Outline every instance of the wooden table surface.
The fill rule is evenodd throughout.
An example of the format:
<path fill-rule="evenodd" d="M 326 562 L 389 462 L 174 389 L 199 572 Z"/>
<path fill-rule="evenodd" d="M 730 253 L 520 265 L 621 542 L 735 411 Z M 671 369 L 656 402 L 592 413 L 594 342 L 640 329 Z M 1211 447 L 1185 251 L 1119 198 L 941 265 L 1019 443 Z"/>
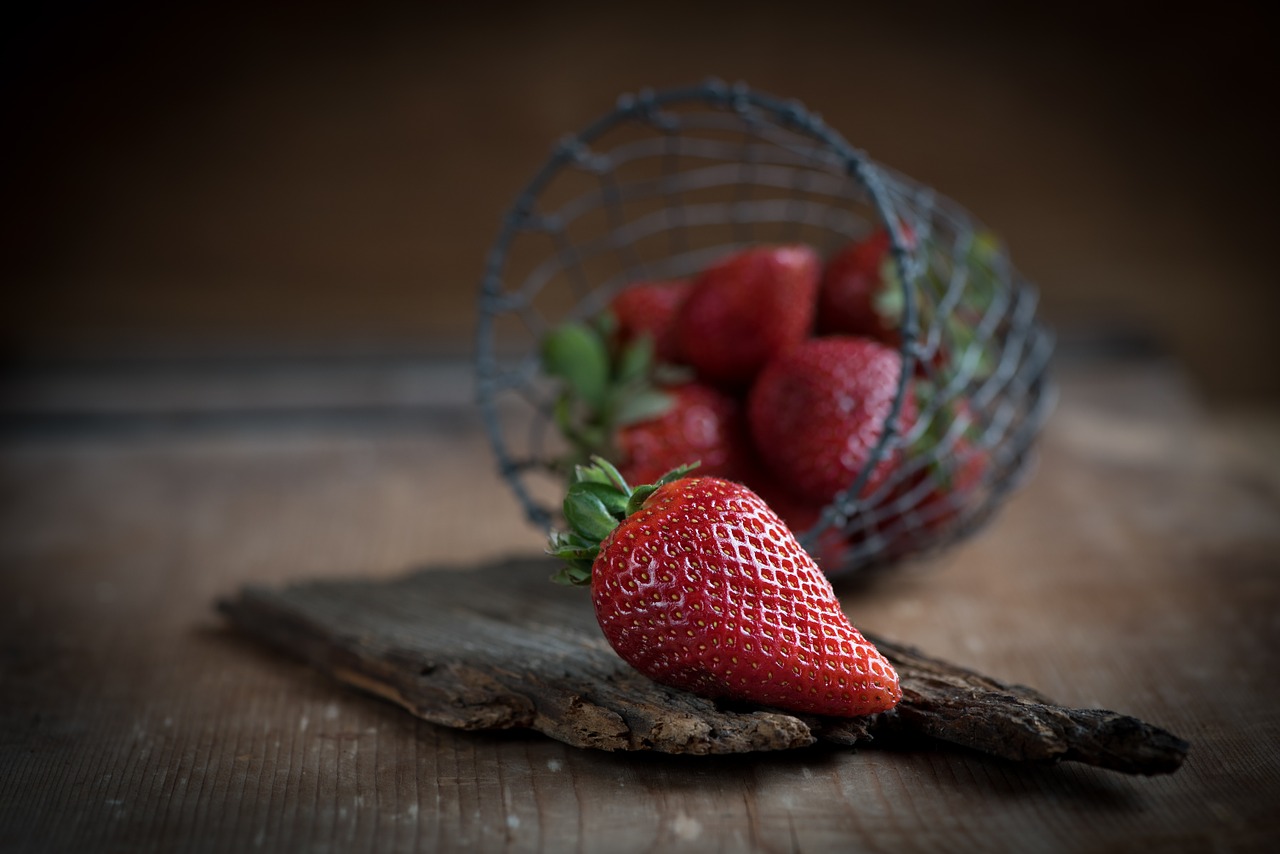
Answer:
<path fill-rule="evenodd" d="M 466 733 L 428 724 L 383 701 L 346 689 L 229 631 L 212 605 L 244 584 L 346 576 L 385 578 L 429 566 L 480 565 L 542 548 L 493 470 L 462 366 L 421 364 L 81 373 L 7 377 L 0 405 L 0 556 L 0 849 L 19 851 L 347 851 L 351 850 L 676 851 L 946 851 L 1265 850 L 1280 839 L 1280 615 L 1280 419 L 1275 412 L 1207 412 L 1168 366 L 1095 362 L 1064 367 L 1061 402 L 1047 429 L 1038 472 L 987 530 L 954 551 L 843 595 L 855 624 L 1005 680 L 1031 685 L 1068 705 L 1105 707 L 1144 718 L 1193 742 L 1188 762 L 1170 777 L 1136 778 L 1073 764 L 1029 768 L 961 752 L 818 748 L 729 758 L 585 752 L 528 732 Z"/>

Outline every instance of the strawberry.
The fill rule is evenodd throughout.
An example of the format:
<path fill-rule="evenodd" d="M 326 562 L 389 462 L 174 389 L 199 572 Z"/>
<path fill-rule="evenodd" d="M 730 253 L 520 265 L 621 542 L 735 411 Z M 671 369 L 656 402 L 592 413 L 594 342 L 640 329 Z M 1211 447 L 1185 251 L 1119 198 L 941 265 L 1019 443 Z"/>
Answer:
<path fill-rule="evenodd" d="M 695 381 L 662 390 L 671 400 L 670 406 L 654 417 L 622 426 L 617 433 L 614 443 L 621 458 L 619 467 L 629 482 L 648 483 L 679 466 L 701 460 L 701 472 L 737 481 L 749 467 L 750 449 L 746 434 L 745 414 L 739 401 L 715 388 Z"/>
<path fill-rule="evenodd" d="M 882 276 L 882 267 L 890 259 L 890 235 L 881 227 L 863 240 L 850 243 L 828 262 L 824 271 L 817 300 L 816 321 L 819 334 L 840 334 L 866 336 L 895 347 L 901 343 L 897 316 L 887 316 L 882 295 L 886 286 L 886 277 Z"/>
<path fill-rule="evenodd" d="M 616 295 L 609 305 L 617 324 L 616 333 L 620 344 L 624 346 L 646 334 L 653 340 L 653 356 L 658 362 L 677 363 L 681 360 L 674 322 L 675 315 L 689 292 L 690 283 L 686 280 L 635 283 Z"/>
<path fill-rule="evenodd" d="M 756 475 L 754 479 L 746 481 L 778 515 L 793 533 L 799 537 L 807 532 L 818 523 L 827 503 L 800 499 L 779 483 L 776 478 Z M 848 557 L 850 543 L 844 532 L 835 527 L 829 527 L 818 537 L 817 542 L 808 546 L 807 550 L 828 577 L 839 573 Z"/>
<path fill-rule="evenodd" d="M 748 401 L 748 423 L 758 454 L 774 476 L 787 485 L 796 496 L 810 502 L 825 502 L 849 487 L 868 461 L 885 430 L 901 377 L 901 361 L 897 352 L 868 338 L 837 336 L 811 339 L 773 360 L 752 387 Z M 893 472 L 901 453 L 893 450 L 876 463 L 859 494 L 862 498 L 874 493 Z M 909 388 L 900 413 L 900 433 L 909 429 L 916 417 L 915 399 Z"/>
<path fill-rule="evenodd" d="M 771 357 L 801 342 L 811 329 L 821 262 L 813 248 L 799 245 L 754 248 L 738 252 L 709 267 L 694 279 L 691 289 L 676 317 L 676 332 L 681 353 L 702 379 L 729 386 L 746 386 Z"/>
<path fill-rule="evenodd" d="M 558 580 L 590 585 L 597 620 L 608 642 L 622 659 L 653 680 L 703 696 L 749 702 L 802 713 L 851 717 L 887 711 L 902 698 L 897 676 L 889 662 L 848 621 L 826 578 L 779 518 L 759 496 L 743 485 L 711 477 L 684 477 L 686 470 L 674 470 L 655 484 L 632 489 L 610 464 L 597 458 L 591 467 L 578 467 L 563 509 L 572 530 L 552 533 L 550 551 L 568 562 Z"/>

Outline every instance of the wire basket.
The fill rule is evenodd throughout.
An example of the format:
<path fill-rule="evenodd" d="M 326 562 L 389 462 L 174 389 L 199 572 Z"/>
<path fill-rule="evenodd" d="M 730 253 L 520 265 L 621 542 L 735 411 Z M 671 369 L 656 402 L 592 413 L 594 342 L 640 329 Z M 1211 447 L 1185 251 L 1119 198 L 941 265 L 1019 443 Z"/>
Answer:
<path fill-rule="evenodd" d="M 539 341 L 562 321 L 591 319 L 630 283 L 687 277 L 735 250 L 758 244 L 806 243 L 826 256 L 880 228 L 887 232 L 901 296 L 900 353 L 903 365 L 889 421 L 863 470 L 799 536 L 812 553 L 838 541 L 839 551 L 823 555 L 822 568 L 831 576 L 861 572 L 951 544 L 982 526 L 1024 476 L 1053 395 L 1047 372 L 1052 336 L 1036 321 L 1036 291 L 1016 273 L 1006 254 L 965 210 L 927 187 L 872 161 L 800 104 L 759 93 L 743 85 L 710 81 L 700 86 L 622 96 L 615 109 L 559 144 L 510 209 L 488 257 L 479 300 L 477 392 L 498 466 L 532 524 L 544 529 L 556 522 L 566 483 L 554 464 L 566 450 L 552 420 L 557 388 L 539 369 Z M 899 424 L 908 389 L 926 386 L 932 391 L 911 425 Z M 983 462 L 959 490 L 949 479 L 956 458 L 968 455 Z M 873 467 L 889 453 L 903 460 L 872 492 L 864 489 Z"/>

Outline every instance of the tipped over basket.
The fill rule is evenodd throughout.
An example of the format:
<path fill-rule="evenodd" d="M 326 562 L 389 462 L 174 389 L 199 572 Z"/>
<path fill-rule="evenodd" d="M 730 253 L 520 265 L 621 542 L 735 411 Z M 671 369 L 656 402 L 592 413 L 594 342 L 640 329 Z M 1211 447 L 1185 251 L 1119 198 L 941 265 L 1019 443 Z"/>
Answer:
<path fill-rule="evenodd" d="M 810 246 L 828 263 L 851 247 L 880 245 L 879 292 L 880 344 L 896 351 L 896 386 L 866 459 L 850 470 L 844 487 L 798 516 L 784 516 L 831 577 L 861 572 L 954 543 L 984 524 L 1023 477 L 1052 396 L 1047 370 L 1053 340 L 1036 318 L 1036 291 L 1018 275 L 1001 243 L 956 203 L 873 161 L 798 103 L 713 81 L 700 86 L 621 97 L 615 109 L 559 144 L 510 209 L 488 257 L 479 302 L 477 365 L 478 395 L 498 465 L 531 523 L 545 530 L 556 521 L 568 463 L 585 450 L 564 436 L 564 378 L 546 370 L 542 345 L 566 323 L 598 328 L 619 293 L 639 283 L 688 279 L 750 246 Z"/>

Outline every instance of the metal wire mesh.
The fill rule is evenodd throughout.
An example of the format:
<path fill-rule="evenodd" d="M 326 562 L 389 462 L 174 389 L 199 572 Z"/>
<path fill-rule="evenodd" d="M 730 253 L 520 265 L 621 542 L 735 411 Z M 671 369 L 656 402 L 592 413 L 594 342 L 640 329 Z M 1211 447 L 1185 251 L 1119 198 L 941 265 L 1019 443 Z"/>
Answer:
<path fill-rule="evenodd" d="M 563 139 L 512 207 L 489 254 L 479 301 L 477 392 L 498 465 L 532 523 L 544 529 L 555 521 L 565 485 L 550 464 L 566 450 L 551 421 L 557 388 L 539 372 L 538 341 L 559 323 L 594 317 L 629 283 L 687 277 L 734 250 L 761 243 L 808 243 L 826 255 L 881 226 L 888 232 L 902 296 L 901 343 L 903 367 L 889 425 L 860 474 L 801 538 L 808 548 L 836 533 L 844 545 L 837 565 L 824 565 L 829 574 L 856 572 L 945 545 L 978 529 L 1019 482 L 1053 395 L 1046 370 L 1053 341 L 1035 317 L 1036 291 L 1019 276 L 1002 250 L 983 245 L 985 230 L 963 208 L 902 175 L 873 162 L 802 106 L 735 85 L 711 81 L 701 86 L 622 97 L 615 109 L 577 134 Z M 939 460 L 955 472 L 969 457 L 982 456 L 981 477 L 963 487 L 940 489 Z M 912 425 L 898 424 L 909 385 L 925 383 L 934 389 Z M 905 447 L 912 451 L 870 495 L 862 489 L 878 460 Z"/>

